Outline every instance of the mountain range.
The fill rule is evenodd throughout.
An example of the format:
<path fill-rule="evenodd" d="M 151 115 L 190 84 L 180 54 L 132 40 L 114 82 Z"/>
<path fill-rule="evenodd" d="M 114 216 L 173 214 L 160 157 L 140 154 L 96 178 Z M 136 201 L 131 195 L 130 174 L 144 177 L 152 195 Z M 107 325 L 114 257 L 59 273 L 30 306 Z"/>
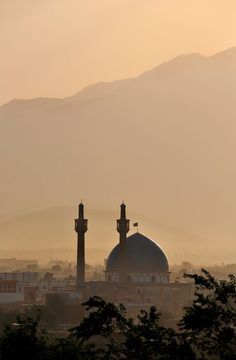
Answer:
<path fill-rule="evenodd" d="M 0 248 L 20 248 L 19 227 L 14 225 L 13 219 L 25 218 L 26 224 L 33 213 L 49 211 L 44 209 L 54 209 L 75 207 L 82 197 L 89 209 L 114 213 L 121 201 L 125 200 L 131 213 L 139 214 L 142 219 L 153 219 L 154 223 L 169 229 L 161 245 L 173 254 L 177 250 L 181 253 L 187 248 L 191 249 L 193 261 L 199 262 L 207 254 L 212 260 L 234 262 L 236 253 L 235 237 L 236 233 L 236 166 L 235 162 L 236 145 L 235 141 L 236 123 L 236 48 L 232 48 L 210 57 L 205 57 L 198 54 L 181 55 L 135 78 L 91 85 L 73 96 L 61 99 L 38 98 L 30 100 L 14 100 L 0 107 L 0 160 L 1 168 L 0 207 Z M 24 246 L 38 248 L 47 245 L 47 236 L 43 232 L 41 240 L 32 232 L 24 234 Z M 61 230 L 55 227 L 50 233 L 53 245 L 57 246 L 58 233 L 64 234 L 63 224 Z M 108 248 L 109 237 L 104 228 L 104 248 Z M 61 236 L 60 246 L 67 247 L 67 236 Z M 92 248 L 100 248 L 95 233 Z M 11 230 L 6 236 L 6 221 Z"/>

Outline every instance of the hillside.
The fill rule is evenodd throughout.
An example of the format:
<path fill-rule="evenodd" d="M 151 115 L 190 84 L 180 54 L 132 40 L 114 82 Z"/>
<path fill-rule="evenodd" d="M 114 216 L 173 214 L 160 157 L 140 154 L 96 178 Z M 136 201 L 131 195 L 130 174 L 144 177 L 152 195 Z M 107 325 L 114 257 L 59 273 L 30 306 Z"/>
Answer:
<path fill-rule="evenodd" d="M 196 256 L 203 256 L 198 250 L 199 246 L 209 249 L 213 257 L 222 255 L 222 261 L 235 258 L 236 250 L 235 244 L 236 224 L 233 216 L 236 212 L 235 120 L 236 116 L 236 47 L 208 58 L 195 54 L 180 56 L 145 73 L 136 78 L 93 85 L 69 98 L 61 99 L 45 99 L 41 98 L 24 101 L 16 100 L 0 107 L 0 160 L 1 166 L 0 213 L 26 213 L 60 205 L 75 205 L 81 197 L 89 207 L 104 210 L 115 209 L 124 198 L 130 210 L 154 219 L 158 223 L 181 229 L 186 233 L 194 234 L 188 243 L 192 250 L 196 248 Z M 185 240 L 179 244 L 181 251 L 185 248 Z M 31 242 L 35 244 L 34 233 Z"/>
<path fill-rule="evenodd" d="M 74 219 L 77 215 L 77 209 L 73 207 L 55 207 L 11 218 L 7 220 L 0 222 L 0 253 L 11 257 L 16 256 L 33 258 L 38 257 L 42 262 L 52 258 L 75 259 L 76 255 L 76 242 L 77 236 L 74 230 Z M 181 229 L 164 224 L 161 224 L 154 220 L 139 214 L 127 211 L 130 219 L 130 234 L 138 230 L 132 226 L 133 222 L 139 222 L 139 231 L 150 237 L 162 247 L 167 254 L 171 262 L 179 262 L 187 257 L 193 259 L 195 252 L 188 248 L 188 244 L 197 240 L 193 234 L 185 232 Z M 105 211 L 86 209 L 86 216 L 88 219 L 88 231 L 86 235 L 86 253 L 88 261 L 102 264 L 104 260 L 108 255 L 111 250 L 118 242 L 119 236 L 116 230 L 116 218 L 119 217 L 119 209 L 116 211 Z"/>

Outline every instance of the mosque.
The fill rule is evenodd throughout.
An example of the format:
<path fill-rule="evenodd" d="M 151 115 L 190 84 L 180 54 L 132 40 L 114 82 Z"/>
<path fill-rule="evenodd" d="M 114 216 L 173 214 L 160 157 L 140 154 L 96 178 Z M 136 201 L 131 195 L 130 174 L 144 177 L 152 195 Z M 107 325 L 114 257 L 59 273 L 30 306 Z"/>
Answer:
<path fill-rule="evenodd" d="M 168 260 L 164 252 L 159 245 L 147 237 L 137 232 L 128 236 L 130 221 L 126 216 L 126 206 L 123 202 L 120 207 L 120 217 L 117 221 L 117 231 L 119 234 L 119 242 L 112 250 L 107 258 L 104 281 L 97 281 L 85 282 L 85 234 L 87 231 L 88 220 L 84 218 L 84 206 L 81 202 L 79 206 L 79 212 L 78 217 L 75 221 L 75 230 L 77 233 L 77 275 L 76 280 L 77 291 L 83 301 L 94 295 L 102 297 L 106 300 L 116 303 L 123 303 L 126 307 L 130 315 L 135 315 L 142 309 L 149 308 L 153 305 L 157 306 L 158 310 L 166 314 L 171 314 L 177 318 L 181 316 L 183 307 L 189 304 L 193 298 L 193 285 L 186 282 L 171 282 Z"/>

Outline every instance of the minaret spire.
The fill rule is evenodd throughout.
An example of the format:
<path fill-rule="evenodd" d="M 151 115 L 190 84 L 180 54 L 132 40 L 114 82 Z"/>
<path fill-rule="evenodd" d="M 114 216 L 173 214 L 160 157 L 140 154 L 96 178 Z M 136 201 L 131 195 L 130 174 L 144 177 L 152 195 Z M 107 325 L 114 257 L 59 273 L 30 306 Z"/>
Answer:
<path fill-rule="evenodd" d="M 79 218 L 84 219 L 84 206 L 82 202 L 82 200 L 80 204 L 79 203 L 78 212 Z"/>
<path fill-rule="evenodd" d="M 80 286 L 84 284 L 85 280 L 85 234 L 87 230 L 87 224 L 88 220 L 84 218 L 84 206 L 82 202 L 79 204 L 78 211 L 78 219 L 75 219 L 75 230 L 77 233 L 77 280 L 76 284 L 77 286 L 77 290 L 78 290 Z"/>
<path fill-rule="evenodd" d="M 120 266 L 119 273 L 119 281 L 124 284 L 127 280 L 127 261 L 126 246 L 126 242 L 127 234 L 129 231 L 129 221 L 131 221 L 126 218 L 126 206 L 123 201 L 120 207 L 120 219 L 117 220 L 117 230 L 120 235 L 119 240 L 119 255 L 120 261 L 119 268 Z"/>
<path fill-rule="evenodd" d="M 120 218 L 122 219 L 126 219 L 126 206 L 124 202 L 121 204 L 120 211 Z"/>

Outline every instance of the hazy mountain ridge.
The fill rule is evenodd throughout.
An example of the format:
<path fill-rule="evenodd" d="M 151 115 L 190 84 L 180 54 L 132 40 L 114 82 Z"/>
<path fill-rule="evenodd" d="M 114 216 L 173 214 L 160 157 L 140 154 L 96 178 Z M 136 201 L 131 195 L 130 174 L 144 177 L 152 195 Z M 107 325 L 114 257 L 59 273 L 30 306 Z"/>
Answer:
<path fill-rule="evenodd" d="M 26 104 L 43 106 L 47 108 L 47 105 L 60 105 L 64 103 L 72 103 L 88 101 L 110 95 L 116 95 L 116 89 L 118 91 L 128 84 L 134 81 L 138 81 L 148 77 L 153 78 L 153 76 L 168 77 L 173 75 L 173 73 L 184 73 L 194 69 L 195 67 L 204 66 L 209 70 L 208 63 L 215 64 L 215 65 L 224 63 L 228 66 L 229 62 L 234 65 L 236 60 L 236 46 L 228 49 L 209 57 L 206 57 L 197 53 L 186 55 L 180 55 L 169 61 L 159 65 L 156 67 L 141 74 L 137 77 L 123 80 L 118 80 L 111 82 L 100 82 L 89 86 L 75 94 L 75 95 L 59 99 L 57 98 L 45 98 L 41 97 L 27 100 L 15 99 L 1 106 L 0 108 L 9 107 L 21 106 Z"/>
<path fill-rule="evenodd" d="M 55 258 L 57 253 L 57 249 L 74 249 L 74 259 L 76 255 L 76 240 L 77 236 L 74 230 L 74 219 L 77 215 L 77 209 L 73 207 L 56 207 L 14 217 L 0 222 L 0 237 L 1 243 L 0 248 L 0 252 L 13 251 L 14 254 L 23 249 L 32 251 L 38 249 L 48 249 L 52 258 L 51 250 L 55 248 Z M 187 251 L 187 247 L 190 240 L 195 241 L 196 239 L 193 234 L 185 232 L 180 229 L 163 224 L 142 215 L 128 212 L 128 217 L 131 218 L 130 225 L 130 235 L 137 230 L 131 225 L 138 220 L 139 224 L 139 231 L 146 234 L 161 246 L 168 255 L 172 261 L 180 261 L 185 256 L 192 256 L 191 251 Z M 113 247 L 118 241 L 119 236 L 116 230 L 116 219 L 119 214 L 114 211 L 105 211 L 86 209 L 86 216 L 88 219 L 88 232 L 86 235 L 86 246 L 88 253 L 88 260 L 97 258 L 97 262 L 103 263 L 103 259 L 106 258 Z M 178 250 L 173 253 L 171 252 L 174 245 Z M 185 252 L 179 250 L 182 246 Z"/>
<path fill-rule="evenodd" d="M 73 204 L 82 197 L 89 206 L 104 209 L 115 208 L 123 198 L 131 210 L 152 217 L 160 223 L 166 223 L 182 229 L 191 234 L 203 245 L 217 243 L 212 248 L 213 253 L 223 251 L 227 254 L 236 254 L 235 244 L 236 228 L 234 217 L 236 210 L 235 124 L 236 112 L 236 47 L 208 58 L 197 55 L 181 56 L 135 78 L 94 85 L 71 97 L 62 99 L 37 99 L 21 101 L 17 100 L 0 107 L 0 158 L 2 169 L 0 195 L 0 213 L 26 212 L 59 204 Z M 191 240 L 191 248 L 197 246 L 195 240 Z"/>

